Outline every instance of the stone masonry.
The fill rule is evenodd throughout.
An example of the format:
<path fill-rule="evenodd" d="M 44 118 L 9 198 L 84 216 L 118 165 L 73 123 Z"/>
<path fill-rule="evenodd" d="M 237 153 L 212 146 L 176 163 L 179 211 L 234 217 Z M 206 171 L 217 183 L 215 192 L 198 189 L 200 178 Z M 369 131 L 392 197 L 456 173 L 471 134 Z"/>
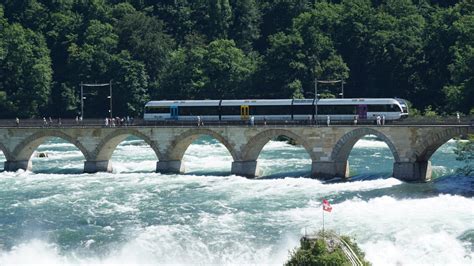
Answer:
<path fill-rule="evenodd" d="M 59 137 L 75 145 L 85 156 L 84 172 L 89 173 L 104 171 L 112 171 L 111 157 L 118 144 L 131 135 L 143 139 L 154 151 L 158 159 L 156 168 L 158 172 L 169 173 L 185 173 L 185 168 L 182 159 L 186 150 L 192 142 L 201 136 L 208 135 L 218 140 L 226 147 L 233 158 L 231 173 L 252 178 L 259 175 L 257 159 L 262 149 L 268 141 L 278 136 L 283 135 L 291 138 L 304 147 L 312 161 L 312 176 L 318 178 L 349 177 L 348 157 L 355 143 L 361 138 L 367 135 L 374 135 L 386 142 L 394 157 L 393 176 L 404 181 L 425 181 L 431 179 L 431 168 L 430 157 L 438 148 L 451 138 L 466 134 L 473 129 L 468 126 L 332 126 L 328 127 L 302 126 L 262 126 L 250 127 L 246 126 L 192 127 L 139 127 L 117 128 L 80 127 L 70 128 L 0 128 L 0 147 L 6 158 L 5 171 L 15 171 L 19 169 L 31 170 L 31 157 L 37 147 L 50 137 Z"/>

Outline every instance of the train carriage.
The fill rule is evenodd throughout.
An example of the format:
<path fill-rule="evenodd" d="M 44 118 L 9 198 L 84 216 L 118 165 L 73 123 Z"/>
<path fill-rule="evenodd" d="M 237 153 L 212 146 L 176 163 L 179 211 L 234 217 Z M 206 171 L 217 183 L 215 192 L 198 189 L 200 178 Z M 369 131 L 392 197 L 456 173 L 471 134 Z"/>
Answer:
<path fill-rule="evenodd" d="M 353 99 L 272 99 L 250 100 L 186 100 L 164 101 L 151 101 L 146 104 L 144 118 L 147 121 L 164 121 L 168 120 L 185 121 L 195 121 L 199 118 L 204 121 L 246 121 L 253 117 L 255 121 L 262 120 L 295 121 L 312 120 L 316 119 L 321 120 L 326 120 L 328 116 L 333 121 L 352 121 L 356 118 L 361 121 L 368 120 L 370 121 L 375 120 L 379 117 L 384 117 L 387 121 L 399 119 L 408 116 L 408 110 L 406 100 L 395 98 L 355 98 Z"/>

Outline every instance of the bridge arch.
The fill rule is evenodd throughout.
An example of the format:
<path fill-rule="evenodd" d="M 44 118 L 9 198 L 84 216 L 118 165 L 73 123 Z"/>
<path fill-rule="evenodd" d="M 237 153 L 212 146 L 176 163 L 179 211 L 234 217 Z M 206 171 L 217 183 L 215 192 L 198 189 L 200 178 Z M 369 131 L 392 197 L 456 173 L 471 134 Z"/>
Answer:
<path fill-rule="evenodd" d="M 91 157 L 87 149 L 75 138 L 59 130 L 47 130 L 41 130 L 36 132 L 29 136 L 20 143 L 16 147 L 10 156 L 12 161 L 23 160 L 29 160 L 36 149 L 47 139 L 53 137 L 57 137 L 62 139 L 72 144 L 81 151 L 86 160 Z"/>
<path fill-rule="evenodd" d="M 3 153 L 5 157 L 6 160 L 8 161 L 13 159 L 13 157 L 10 152 L 8 148 L 2 143 L 0 141 L 0 149 Z"/>
<path fill-rule="evenodd" d="M 123 128 L 121 129 L 117 129 L 102 139 L 101 141 L 91 156 L 91 161 L 107 161 L 111 158 L 113 153 L 116 149 L 119 144 L 129 136 L 134 136 L 141 139 L 147 143 L 151 147 L 159 160 L 162 157 L 161 153 L 156 142 L 152 140 L 146 135 L 135 129 L 129 128 Z"/>
<path fill-rule="evenodd" d="M 202 128 L 196 129 L 190 129 L 181 134 L 174 138 L 170 147 L 166 155 L 166 159 L 171 160 L 176 160 L 181 161 L 185 153 L 188 148 L 195 140 L 204 135 L 210 136 L 214 138 L 224 145 L 234 160 L 239 157 L 233 145 L 223 136 L 217 132 L 210 129 Z"/>
<path fill-rule="evenodd" d="M 370 128 L 358 128 L 347 133 L 340 138 L 335 145 L 331 154 L 331 159 L 336 162 L 346 162 L 356 142 L 366 135 L 374 135 L 383 140 L 388 146 L 392 153 L 395 162 L 399 162 L 400 158 L 399 154 L 395 146 L 391 140 L 384 134 L 374 129 Z"/>
<path fill-rule="evenodd" d="M 452 138 L 461 136 L 461 135 L 466 133 L 459 127 L 450 127 L 430 134 L 424 137 L 420 143 L 414 150 L 416 161 L 426 161 L 430 160 L 431 156 L 444 144 Z"/>
<path fill-rule="evenodd" d="M 309 155 L 312 160 L 316 160 L 310 144 L 301 136 L 292 132 L 292 131 L 285 129 L 269 129 L 262 132 L 251 138 L 244 148 L 242 157 L 243 161 L 256 161 L 260 154 L 264 146 L 272 139 L 279 136 L 285 136 L 290 138 L 294 140 L 299 144 L 303 146 Z"/>

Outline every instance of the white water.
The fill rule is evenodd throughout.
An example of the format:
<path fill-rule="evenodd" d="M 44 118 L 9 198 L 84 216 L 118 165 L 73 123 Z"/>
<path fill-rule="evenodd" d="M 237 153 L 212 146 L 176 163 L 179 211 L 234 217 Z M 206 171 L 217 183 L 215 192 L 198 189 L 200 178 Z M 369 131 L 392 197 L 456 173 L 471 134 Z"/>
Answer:
<path fill-rule="evenodd" d="M 35 158 L 33 164 L 41 173 L 21 172 L 0 174 L 0 265 L 27 264 L 56 264 L 79 265 L 104 264 L 283 264 L 303 233 L 321 229 L 322 224 L 321 199 L 327 198 L 332 202 L 333 212 L 325 215 L 326 227 L 354 237 L 374 265 L 402 265 L 421 264 L 438 265 L 457 264 L 472 265 L 474 260 L 473 246 L 474 232 L 474 198 L 457 194 L 454 189 L 440 194 L 437 183 L 407 184 L 393 178 L 375 179 L 341 183 L 326 183 L 306 178 L 286 178 L 251 180 L 229 174 L 232 158 L 222 145 L 208 140 L 191 145 L 184 158 L 189 175 L 164 175 L 151 173 L 157 164 L 152 150 L 134 140 L 123 143 L 113 155 L 115 174 L 47 174 L 49 168 L 81 169 L 84 157 L 70 146 L 52 142 L 39 148 L 48 152 L 49 158 Z M 258 161 L 269 175 L 289 171 L 291 176 L 303 175 L 310 167 L 310 161 L 304 151 L 280 142 L 269 142 Z M 357 149 L 351 155 L 351 166 L 370 175 L 372 169 L 390 173 L 386 162 L 380 166 L 378 160 L 391 162 L 390 152 L 384 143 L 372 140 L 361 140 L 356 145 Z M 441 159 L 434 158 L 434 165 L 451 173 L 454 162 L 450 143 L 439 150 Z M 449 163 L 437 165 L 436 160 Z"/>

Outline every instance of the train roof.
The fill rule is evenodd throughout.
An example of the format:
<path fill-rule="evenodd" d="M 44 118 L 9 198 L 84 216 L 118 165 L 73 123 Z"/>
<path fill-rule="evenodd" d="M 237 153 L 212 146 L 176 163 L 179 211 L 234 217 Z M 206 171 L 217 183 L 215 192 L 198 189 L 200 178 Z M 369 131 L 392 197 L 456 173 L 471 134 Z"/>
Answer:
<path fill-rule="evenodd" d="M 350 105 L 371 104 L 400 104 L 398 103 L 400 102 L 393 98 L 346 98 L 342 99 L 322 99 L 318 100 L 318 104 L 325 105 L 339 104 L 344 105 Z"/>
<path fill-rule="evenodd" d="M 145 105 L 146 107 L 153 106 L 175 106 L 173 105 L 180 106 L 219 106 L 219 104 L 220 100 L 164 100 L 162 101 L 150 101 Z"/>
<path fill-rule="evenodd" d="M 292 103 L 295 105 L 312 105 L 315 99 L 309 98 L 307 99 L 253 99 L 231 100 L 174 100 L 152 101 L 148 102 L 145 106 L 174 106 L 172 105 L 181 106 L 219 106 L 220 103 L 223 106 L 255 105 L 291 105 Z M 331 105 L 335 104 L 348 105 L 371 104 L 405 104 L 405 100 L 396 98 L 350 98 L 338 99 L 335 98 L 331 99 L 318 99 L 318 105 Z"/>
<path fill-rule="evenodd" d="M 292 99 L 249 99 L 245 100 L 222 100 L 221 106 L 228 106 L 249 105 L 291 105 L 292 103 Z"/>

